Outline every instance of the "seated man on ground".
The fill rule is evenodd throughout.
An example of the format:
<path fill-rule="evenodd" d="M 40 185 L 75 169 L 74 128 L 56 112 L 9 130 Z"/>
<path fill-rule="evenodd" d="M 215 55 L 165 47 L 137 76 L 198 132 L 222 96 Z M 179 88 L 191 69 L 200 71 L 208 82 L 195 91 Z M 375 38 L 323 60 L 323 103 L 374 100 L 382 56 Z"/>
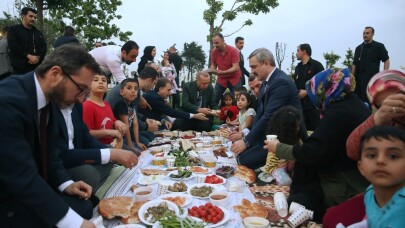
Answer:
<path fill-rule="evenodd" d="M 214 110 L 218 110 L 218 106 L 215 101 L 215 96 L 213 87 L 210 81 L 210 75 L 204 71 L 200 71 L 197 75 L 195 81 L 185 83 L 182 88 L 183 88 L 182 97 L 182 103 L 181 110 L 186 112 L 193 113 L 202 113 L 206 115 L 211 115 L 218 116 L 217 112 L 211 112 Z M 183 131 L 187 130 L 204 131 L 211 131 L 212 123 L 212 119 L 206 120 L 191 119 L 187 119 L 177 118 L 174 123 L 174 128 L 179 129 Z"/>

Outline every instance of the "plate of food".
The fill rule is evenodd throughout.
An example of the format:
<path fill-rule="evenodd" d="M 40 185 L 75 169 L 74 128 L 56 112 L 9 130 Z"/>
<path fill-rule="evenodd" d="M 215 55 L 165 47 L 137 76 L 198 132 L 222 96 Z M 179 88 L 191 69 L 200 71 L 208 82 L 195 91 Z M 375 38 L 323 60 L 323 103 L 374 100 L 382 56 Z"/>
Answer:
<path fill-rule="evenodd" d="M 191 186 L 189 186 L 187 191 L 189 195 L 199 199 L 207 199 L 212 192 L 225 189 L 226 188 L 221 188 L 217 185 L 202 183 L 198 183 Z"/>
<path fill-rule="evenodd" d="M 212 205 L 211 203 L 206 203 L 205 205 L 195 206 L 189 209 L 188 210 L 188 215 L 194 220 L 200 221 L 202 220 L 206 222 L 208 224 L 203 227 L 209 228 L 212 228 L 221 226 L 225 224 L 230 218 L 230 213 L 226 208 L 219 206 Z"/>
<path fill-rule="evenodd" d="M 185 169 L 179 169 L 181 170 L 177 170 L 171 171 L 168 175 L 168 177 L 173 180 L 180 180 L 182 181 L 189 180 L 195 177 L 195 174 L 190 171 L 191 170 Z"/>
<path fill-rule="evenodd" d="M 163 200 L 154 200 L 148 202 L 141 206 L 141 207 L 138 212 L 138 215 L 142 223 L 152 226 L 155 223 L 165 215 L 171 214 L 174 215 L 179 216 L 179 209 L 177 205 L 169 201 Z"/>
<path fill-rule="evenodd" d="M 192 172 L 196 174 L 207 174 L 211 173 L 211 170 L 209 168 L 198 166 L 191 166 L 190 165 L 189 170 Z"/>
<path fill-rule="evenodd" d="M 226 179 L 223 177 L 218 175 L 212 174 L 214 175 L 207 175 L 205 178 L 205 179 L 204 183 L 217 185 L 224 184 L 226 183 Z"/>
<path fill-rule="evenodd" d="M 188 189 L 187 183 L 186 185 L 185 183 L 181 181 L 179 182 L 173 182 L 169 185 L 168 190 L 168 192 L 175 193 L 186 193 Z"/>
<path fill-rule="evenodd" d="M 137 183 L 141 185 L 149 185 L 154 184 L 165 179 L 166 177 L 166 175 L 150 175 L 148 176 L 144 175 L 140 175 L 138 179 Z"/>
<path fill-rule="evenodd" d="M 158 199 L 165 200 L 175 203 L 177 206 L 184 207 L 188 205 L 192 202 L 192 197 L 189 195 L 181 193 L 172 193 L 170 194 L 166 194 L 159 197 Z"/>

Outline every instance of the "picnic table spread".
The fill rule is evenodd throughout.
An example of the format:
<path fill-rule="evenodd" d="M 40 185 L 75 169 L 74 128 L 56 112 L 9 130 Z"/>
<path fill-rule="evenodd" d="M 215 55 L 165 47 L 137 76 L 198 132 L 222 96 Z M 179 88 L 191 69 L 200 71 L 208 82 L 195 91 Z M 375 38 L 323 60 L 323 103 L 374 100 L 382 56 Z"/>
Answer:
<path fill-rule="evenodd" d="M 150 200 L 161 200 L 167 196 L 174 196 L 168 192 L 161 189 L 164 184 L 183 181 L 188 187 L 188 191 L 184 193 L 179 193 L 175 195 L 185 194 L 187 199 L 187 205 L 182 207 L 184 212 L 183 218 L 186 216 L 189 210 L 196 206 L 205 205 L 211 201 L 207 196 L 203 199 L 190 195 L 190 187 L 194 187 L 198 181 L 197 186 L 204 185 L 202 179 L 206 176 L 215 175 L 215 171 L 219 168 L 224 166 L 237 167 L 237 158 L 229 151 L 230 143 L 223 137 L 202 135 L 196 134 L 199 136 L 198 140 L 201 144 L 188 143 L 197 138 L 184 136 L 181 140 L 177 131 L 169 135 L 160 135 L 151 143 L 152 147 L 142 153 L 138 160 L 138 165 L 129 170 L 121 166 L 115 167 L 104 185 L 100 188 L 96 194 L 100 200 L 120 196 L 127 196 L 136 199 L 134 189 L 144 186 L 150 186 L 153 190 Z M 228 195 L 228 202 L 224 205 L 220 205 L 224 215 L 222 220 L 215 224 L 210 223 L 205 227 L 244 227 L 242 218 L 239 213 L 235 211 L 234 206 L 240 205 L 243 199 L 248 200 L 253 203 L 257 202 L 269 209 L 269 217 L 273 216 L 273 221 L 270 223 L 272 227 L 289 227 L 285 219 L 277 216 L 272 199 L 275 192 L 282 192 L 288 197 L 289 186 L 259 186 L 255 184 L 247 185 L 240 179 L 232 175 L 227 178 L 222 178 L 224 182 L 213 185 L 215 191 L 225 191 Z M 162 156 L 167 159 L 168 154 L 167 151 L 156 155 L 154 149 L 164 147 L 168 147 L 162 145 L 170 145 L 170 151 L 179 150 L 179 144 L 183 144 L 185 147 L 192 146 L 187 150 L 192 154 L 198 154 L 202 163 L 200 167 L 208 169 L 209 173 L 205 174 L 197 174 L 193 173 L 190 177 L 182 179 L 171 178 L 169 174 L 173 173 L 180 173 L 174 168 L 168 168 L 167 160 L 163 165 L 154 162 L 157 156 Z M 159 227 L 158 222 L 152 226 L 141 222 L 135 226 L 130 224 L 124 225 L 119 218 L 109 219 L 102 219 L 99 212 L 98 206 L 94 210 L 92 221 L 96 223 L 97 227 Z M 214 167 L 204 167 L 205 156 L 211 155 L 208 153 L 218 147 L 227 148 L 228 158 L 219 157 Z M 149 176 L 144 175 L 143 170 L 168 170 L 175 170 L 165 175 L 155 179 Z M 234 191 L 229 187 L 236 183 L 241 187 Z M 220 139 L 220 143 L 212 146 L 212 141 Z M 196 148 L 196 145 L 201 147 L 203 143 L 204 149 Z M 190 165 L 184 168 L 190 170 Z M 209 141 L 211 146 L 207 146 Z"/>

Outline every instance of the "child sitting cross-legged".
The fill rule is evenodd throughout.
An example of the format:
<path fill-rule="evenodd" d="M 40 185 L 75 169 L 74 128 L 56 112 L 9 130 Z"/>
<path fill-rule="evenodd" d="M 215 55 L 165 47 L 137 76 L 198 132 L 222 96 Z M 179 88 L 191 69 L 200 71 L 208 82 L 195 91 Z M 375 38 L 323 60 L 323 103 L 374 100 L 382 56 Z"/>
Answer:
<path fill-rule="evenodd" d="M 404 227 L 405 221 L 404 213 L 405 211 L 405 131 L 399 128 L 386 125 L 371 128 L 362 135 L 360 142 L 360 160 L 358 163 L 358 167 L 361 173 L 371 184 L 365 192 L 364 201 L 366 207 L 367 223 L 368 227 Z"/>
<path fill-rule="evenodd" d="M 132 78 L 128 78 L 121 82 L 121 88 L 120 93 L 122 97 L 122 100 L 118 101 L 114 107 L 113 110 L 115 117 L 123 122 L 128 126 L 129 132 L 124 135 L 124 148 L 127 148 L 139 155 L 141 151 L 147 150 L 147 147 L 139 141 L 139 136 L 138 119 L 136 113 L 135 104 L 135 100 L 138 93 L 138 89 L 139 85 L 137 79 Z"/>

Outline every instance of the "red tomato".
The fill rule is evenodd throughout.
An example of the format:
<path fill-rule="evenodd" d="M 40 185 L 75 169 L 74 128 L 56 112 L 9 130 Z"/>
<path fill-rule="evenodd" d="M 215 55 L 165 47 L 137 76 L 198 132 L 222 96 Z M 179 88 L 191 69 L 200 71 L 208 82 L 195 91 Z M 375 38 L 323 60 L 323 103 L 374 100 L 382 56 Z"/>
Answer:
<path fill-rule="evenodd" d="M 212 223 L 216 224 L 216 222 L 217 224 L 219 220 L 215 217 L 212 218 Z"/>
<path fill-rule="evenodd" d="M 198 209 L 198 207 L 197 206 L 194 206 L 193 205 L 192 210 L 197 211 Z"/>
<path fill-rule="evenodd" d="M 206 206 L 206 207 L 211 208 L 212 208 L 213 205 L 211 203 L 207 203 Z"/>

